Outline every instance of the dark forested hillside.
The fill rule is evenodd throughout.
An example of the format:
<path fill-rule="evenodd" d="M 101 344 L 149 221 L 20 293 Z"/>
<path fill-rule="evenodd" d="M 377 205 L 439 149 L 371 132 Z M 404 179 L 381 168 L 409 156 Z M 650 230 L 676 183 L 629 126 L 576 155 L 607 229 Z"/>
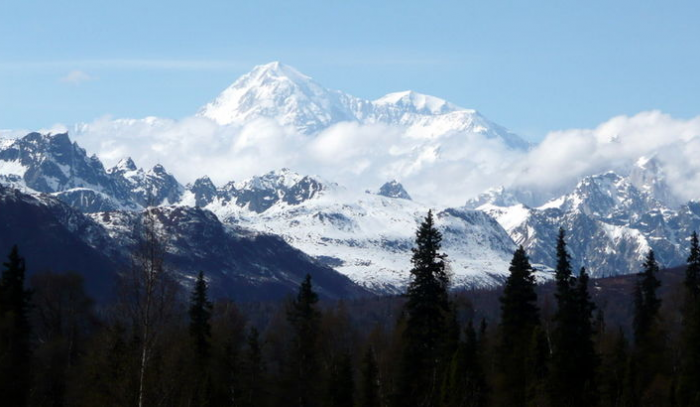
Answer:
<path fill-rule="evenodd" d="M 182 285 L 168 263 L 176 258 L 168 251 L 161 213 L 148 213 L 136 230 L 138 238 L 128 252 L 128 260 L 116 274 L 111 301 L 96 302 L 87 291 L 86 275 L 30 269 L 41 254 L 13 245 L 3 261 L 0 294 L 0 390 L 14 406 L 330 406 L 364 407 L 435 406 L 694 406 L 699 399 L 700 343 L 700 247 L 693 237 L 687 267 L 662 269 L 650 251 L 640 274 L 591 280 L 585 271 L 572 269 L 562 231 L 558 240 L 556 280 L 537 286 L 526 251 L 521 247 L 514 254 L 505 286 L 499 289 L 451 291 L 439 234 L 429 213 L 416 233 L 409 289 L 403 296 L 338 299 L 322 294 L 323 275 L 294 276 L 295 289 L 282 300 L 252 300 L 235 292 L 214 296 L 218 279 L 205 271 L 197 273 L 192 284 Z M 239 259 L 245 252 L 229 251 L 226 255 Z"/>
<path fill-rule="evenodd" d="M 313 276 L 320 294 L 324 298 L 350 298 L 370 295 L 365 289 L 352 282 L 349 278 L 322 264 L 288 244 L 278 236 L 255 232 L 222 224 L 212 213 L 199 208 L 185 207 L 156 207 L 136 212 L 104 212 L 91 215 L 83 214 L 54 198 L 44 195 L 37 196 L 25 194 L 16 189 L 0 186 L 0 250 L 7 254 L 16 243 L 27 258 L 29 276 L 42 271 L 66 272 L 73 271 L 84 277 L 86 290 L 97 302 L 106 302 L 113 295 L 117 275 L 128 269 L 132 259 L 131 253 L 139 243 L 138 231 L 145 219 L 152 218 L 162 232 L 167 267 L 172 271 L 178 283 L 186 287 L 190 286 L 199 271 L 204 270 L 212 283 L 211 295 L 215 298 L 234 298 L 245 301 L 280 299 L 294 292 L 298 282 L 308 273 Z"/>

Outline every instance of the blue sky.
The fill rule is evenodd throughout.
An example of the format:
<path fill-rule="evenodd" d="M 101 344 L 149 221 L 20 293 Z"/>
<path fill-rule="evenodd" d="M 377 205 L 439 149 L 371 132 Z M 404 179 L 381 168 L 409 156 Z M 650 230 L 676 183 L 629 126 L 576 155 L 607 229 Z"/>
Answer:
<path fill-rule="evenodd" d="M 3 0 L 0 4 L 0 128 L 36 129 L 59 123 L 87 122 L 104 115 L 138 118 L 151 115 L 178 118 L 190 115 L 253 66 L 275 60 L 290 64 L 326 86 L 371 99 L 393 91 L 409 89 L 439 96 L 462 106 L 478 109 L 490 118 L 536 142 L 551 130 L 594 126 L 613 116 L 657 109 L 683 119 L 700 115 L 700 6 L 695 1 L 441 1 L 231 1 L 63 1 Z"/>

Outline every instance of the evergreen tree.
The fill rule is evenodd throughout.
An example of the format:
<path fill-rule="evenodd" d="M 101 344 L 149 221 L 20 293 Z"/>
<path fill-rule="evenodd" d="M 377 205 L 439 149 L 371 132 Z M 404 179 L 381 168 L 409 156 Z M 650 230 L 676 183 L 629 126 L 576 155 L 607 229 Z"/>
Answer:
<path fill-rule="evenodd" d="M 544 406 L 548 405 L 548 395 L 547 390 L 551 349 L 545 329 L 542 325 L 538 325 L 533 329 L 532 336 L 528 342 L 525 338 L 525 343 L 529 343 L 530 347 L 529 351 L 527 355 L 526 364 L 529 368 L 525 373 L 529 378 L 527 382 L 526 395 L 529 406 Z"/>
<path fill-rule="evenodd" d="M 324 407 L 354 407 L 354 383 L 352 361 L 349 353 L 344 353 L 335 357 L 332 361 L 328 377 L 327 398 L 327 403 L 324 404 Z"/>
<path fill-rule="evenodd" d="M 604 345 L 602 361 L 600 368 L 600 395 L 601 405 L 606 406 L 622 406 L 626 405 L 623 401 L 625 396 L 626 374 L 628 363 L 628 342 L 621 327 L 617 331 L 606 336 Z"/>
<path fill-rule="evenodd" d="M 449 280 L 445 266 L 446 255 L 440 253 L 442 236 L 435 226 L 432 211 L 430 211 L 416 232 L 416 245 L 413 249 L 411 279 L 407 291 L 407 301 L 405 306 L 406 323 L 398 389 L 395 402 L 397 406 L 415 405 L 424 406 L 436 406 L 439 401 L 441 370 L 446 359 L 447 329 L 447 319 L 449 312 L 448 290 Z"/>
<path fill-rule="evenodd" d="M 264 390 L 266 382 L 264 375 L 265 370 L 263 365 L 262 354 L 258 330 L 252 326 L 247 339 L 247 348 L 244 357 L 242 373 L 243 379 L 243 388 L 242 401 L 241 405 L 245 407 L 261 407 L 266 405 Z"/>
<path fill-rule="evenodd" d="M 521 245 L 515 252 L 509 269 L 510 274 L 506 281 L 503 293 L 500 299 L 501 305 L 500 340 L 498 347 L 497 373 L 498 373 L 497 387 L 498 404 L 511 407 L 524 406 L 533 400 L 534 396 L 530 391 L 541 378 L 536 368 L 533 364 L 533 349 L 537 348 L 539 341 L 534 339 L 541 337 L 537 333 L 540 324 L 533 270 L 524 249 Z"/>
<path fill-rule="evenodd" d="M 16 244 L 11 250 L 7 262 L 3 263 L 4 268 L 0 280 L 0 397 L 6 405 L 21 407 L 27 405 L 28 396 L 31 383 L 30 374 L 31 357 L 30 340 L 30 327 L 28 315 L 30 306 L 31 293 L 24 288 L 25 276 L 25 260 L 19 254 Z"/>
<path fill-rule="evenodd" d="M 594 337 L 596 333 L 593 320 L 593 314 L 595 307 L 590 295 L 588 287 L 590 278 L 585 268 L 581 267 L 573 295 L 576 306 L 577 336 L 573 350 L 578 368 L 572 372 L 576 378 L 571 391 L 578 393 L 578 398 L 572 401 L 571 406 L 595 406 L 598 402 L 598 392 L 596 380 L 599 363 L 599 357 L 595 349 Z"/>
<path fill-rule="evenodd" d="M 210 321 L 212 313 L 213 305 L 208 299 L 207 291 L 208 287 L 202 271 L 200 271 L 191 295 L 189 311 L 190 323 L 189 329 L 193 342 L 198 364 L 201 366 L 205 365 L 210 353 L 211 327 Z"/>
<path fill-rule="evenodd" d="M 137 385 L 134 370 L 138 367 L 134 355 L 138 353 L 137 347 L 126 339 L 126 329 L 118 323 L 104 327 L 96 336 L 85 354 L 80 374 L 76 376 L 78 384 L 75 398 L 67 405 L 86 406 L 105 406 L 112 407 L 137 405 L 138 400 L 137 393 L 132 390 Z"/>
<path fill-rule="evenodd" d="M 52 406 L 57 407 L 66 405 L 68 385 L 70 378 L 76 371 L 76 365 L 86 348 L 87 340 L 94 330 L 93 322 L 96 317 L 93 311 L 93 302 L 84 291 L 84 281 L 81 275 L 71 272 L 59 273 L 44 272 L 33 274 L 30 283 L 32 290 L 32 339 L 36 345 L 32 350 L 35 368 L 32 373 L 33 383 L 29 405 Z"/>
<path fill-rule="evenodd" d="M 455 353 L 447 370 L 443 384 L 441 399 L 441 407 L 478 407 L 486 405 L 487 388 L 480 358 L 480 344 L 471 320 L 465 329 L 464 340 L 460 342 L 459 346 Z"/>
<path fill-rule="evenodd" d="M 633 325 L 636 343 L 640 344 L 651 331 L 656 320 L 661 306 L 661 301 L 657 295 L 657 291 L 661 284 L 657 277 L 659 269 L 653 250 L 650 250 L 643 265 L 643 270 L 639 275 L 639 279 L 635 287 L 634 302 L 634 316 Z"/>
<path fill-rule="evenodd" d="M 557 262 L 555 274 L 557 307 L 554 317 L 554 330 L 552 336 L 552 354 L 549 389 L 550 401 L 553 406 L 568 406 L 573 404 L 580 396 L 576 390 L 578 379 L 577 374 L 579 362 L 576 351 L 579 332 L 578 328 L 577 307 L 574 291 L 576 280 L 573 276 L 570 261 L 570 256 L 566 248 L 564 229 L 560 228 L 556 246 Z"/>
<path fill-rule="evenodd" d="M 458 319 L 459 310 L 455 301 L 450 301 L 447 315 L 445 317 L 445 330 L 443 338 L 444 342 L 442 345 L 442 353 L 447 357 L 446 364 L 449 365 L 451 358 L 458 349 L 460 344 L 460 332 L 461 328 Z"/>
<path fill-rule="evenodd" d="M 635 290 L 634 312 L 633 325 L 635 337 L 635 347 L 632 355 L 628 372 L 630 389 L 627 400 L 638 405 L 657 405 L 663 398 L 667 401 L 673 386 L 672 381 L 663 377 L 671 372 L 670 359 L 666 356 L 665 336 L 659 323 L 659 313 L 661 305 L 661 300 L 658 296 L 657 291 L 661 284 L 657 277 L 659 267 L 655 259 L 654 252 L 650 250 L 644 263 L 643 270 L 639 275 Z"/>
<path fill-rule="evenodd" d="M 556 248 L 557 266 L 556 264 L 555 276 L 557 291 L 555 295 L 560 305 L 570 299 L 570 292 L 575 281 L 572 271 L 570 260 L 571 258 L 566 247 L 565 232 L 563 228 L 560 228 L 558 234 Z"/>
<path fill-rule="evenodd" d="M 194 350 L 196 375 L 193 382 L 194 385 L 192 405 L 207 406 L 210 404 L 212 396 L 212 385 L 208 362 L 210 354 L 211 342 L 211 326 L 210 321 L 212 314 L 213 304 L 208 300 L 207 291 L 208 287 L 202 271 L 200 271 L 196 281 L 190 298 L 189 315 L 190 322 L 189 327 L 189 331 Z"/>
<path fill-rule="evenodd" d="M 379 373 L 374 348 L 368 347 L 363 359 L 361 369 L 361 382 L 359 398 L 359 406 L 366 407 L 381 407 L 381 391 Z"/>
<path fill-rule="evenodd" d="M 683 406 L 700 406 L 700 277 L 700 246 L 697 233 L 693 232 L 691 237 L 690 248 L 684 283 L 685 289 L 685 299 L 682 311 L 683 318 L 682 345 L 682 370 L 679 380 L 678 399 Z"/>
<path fill-rule="evenodd" d="M 700 245 L 697 232 L 694 231 L 691 236 L 690 251 L 687 261 L 687 265 L 684 283 L 687 292 L 688 300 L 692 303 L 700 302 Z"/>
<path fill-rule="evenodd" d="M 287 313 L 288 320 L 292 326 L 294 333 L 290 358 L 290 387 L 292 403 L 299 407 L 308 407 L 318 405 L 318 372 L 319 368 L 318 353 L 318 345 L 320 325 L 320 312 L 317 307 L 318 295 L 313 291 L 311 276 L 307 275 L 301 285 L 297 297 L 291 304 Z"/>
<path fill-rule="evenodd" d="M 573 276 L 569 253 L 566 247 L 564 230 L 560 228 L 557 243 L 557 265 L 555 274 L 557 307 L 554 317 L 555 326 L 552 336 L 552 351 L 550 375 L 548 389 L 551 406 L 590 406 L 595 404 L 595 390 L 594 382 L 596 371 L 596 357 L 593 340 L 592 313 L 594 309 L 588 290 L 589 277 L 584 268 L 580 269 L 579 278 Z"/>

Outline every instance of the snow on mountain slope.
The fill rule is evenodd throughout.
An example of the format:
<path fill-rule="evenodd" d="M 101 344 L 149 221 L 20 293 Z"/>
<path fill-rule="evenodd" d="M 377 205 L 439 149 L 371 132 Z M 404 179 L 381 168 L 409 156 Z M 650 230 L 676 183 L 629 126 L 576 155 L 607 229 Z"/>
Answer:
<path fill-rule="evenodd" d="M 203 107 L 198 114 L 210 118 L 220 124 L 243 124 L 261 117 L 276 118 L 283 126 L 292 126 L 304 133 L 315 133 L 332 124 L 342 121 L 352 121 L 356 119 L 349 105 L 362 102 L 340 92 L 328 90 L 319 85 L 309 77 L 304 75 L 293 68 L 277 62 L 255 67 L 251 72 L 243 76 L 225 90 L 213 101 Z"/>
<path fill-rule="evenodd" d="M 357 283 L 377 292 L 402 292 L 409 279 L 410 262 L 415 230 L 428 211 L 428 207 L 406 199 L 367 194 L 358 197 L 336 185 L 324 186 L 317 193 L 300 201 L 290 202 L 280 199 L 261 212 L 219 196 L 205 206 L 226 223 L 282 236 L 288 243 L 348 276 Z M 506 233 L 493 219 L 481 212 L 455 209 L 446 209 L 436 213 L 437 224 L 444 234 L 444 250 L 448 255 L 455 286 L 490 286 L 500 283 L 506 275 L 514 247 L 513 243 Z M 246 181 L 240 185 L 255 185 L 259 181 Z"/>
<path fill-rule="evenodd" d="M 488 138 L 501 140 L 508 148 L 527 150 L 530 145 L 519 137 L 485 118 L 474 110 L 463 109 L 439 98 L 410 91 L 391 93 L 373 101 L 358 98 L 339 91 L 326 89 L 309 77 L 284 64 L 275 62 L 264 65 L 256 66 L 251 72 L 241 77 L 225 90 L 213 101 L 201 108 L 197 114 L 211 119 L 222 125 L 238 124 L 243 125 L 260 118 L 274 119 L 283 126 L 291 126 L 301 133 L 309 135 L 316 134 L 334 124 L 342 122 L 356 122 L 362 124 L 379 124 L 404 127 L 407 136 L 411 138 L 425 138 L 448 137 L 454 133 L 480 133 Z"/>
<path fill-rule="evenodd" d="M 166 171 L 162 165 L 156 165 L 151 169 L 147 171 L 141 168 L 137 168 L 131 157 L 122 160 L 114 167 L 108 170 L 108 174 L 112 176 L 124 189 L 128 191 L 132 200 L 142 207 L 157 205 L 166 205 L 178 202 L 180 201 L 184 192 L 184 187 L 177 181 L 173 175 Z"/>
<path fill-rule="evenodd" d="M 123 160 L 114 168 L 106 170 L 97 156 L 88 156 L 86 152 L 65 133 L 53 134 L 31 133 L 23 137 L 1 144 L 5 147 L 0 148 L 0 183 L 16 188 L 28 193 L 48 193 L 71 206 L 84 212 L 97 212 L 122 209 L 131 210 L 139 209 L 149 204 L 158 205 L 180 202 L 184 188 L 176 179 L 161 166 L 157 165 L 147 171 L 138 168 L 130 158 Z"/>
<path fill-rule="evenodd" d="M 199 271 L 204 271 L 211 284 L 211 296 L 249 300 L 280 299 L 294 293 L 307 273 L 311 274 L 319 294 L 327 298 L 349 298 L 369 295 L 368 291 L 354 284 L 351 280 L 289 245 L 277 236 L 259 233 L 241 228 L 224 225 L 210 212 L 197 208 L 181 206 L 151 207 L 146 210 L 118 211 L 84 214 L 47 194 L 27 195 L 18 190 L 0 185 L 0 249 L 6 254 L 15 243 L 27 258 L 29 274 L 49 269 L 56 272 L 75 271 L 84 276 L 87 288 L 100 302 L 115 294 L 116 274 L 128 270 L 131 254 L 137 244 L 144 219 L 149 214 L 155 221 L 157 230 L 163 233 L 165 248 L 166 267 L 183 286 L 190 285 Z"/>
<path fill-rule="evenodd" d="M 23 176 L 26 172 L 28 168 L 22 164 L 20 160 L 10 160 L 8 161 L 0 161 L 0 175 L 14 175 Z"/>
<path fill-rule="evenodd" d="M 654 198 L 660 203 L 669 207 L 678 207 L 682 203 L 672 191 L 667 181 L 666 176 L 659 161 L 654 157 L 649 157 L 641 156 L 634 164 L 629 172 L 628 181 L 639 190 Z"/>
<path fill-rule="evenodd" d="M 213 296 L 243 300 L 281 299 L 295 291 L 299 283 L 307 273 L 311 274 L 320 294 L 327 298 L 348 298 L 369 295 L 367 291 L 354 284 L 346 277 L 312 259 L 301 251 L 294 249 L 277 236 L 222 224 L 214 214 L 200 208 L 176 205 L 149 208 L 143 211 L 122 211 L 90 214 L 91 218 L 108 232 L 113 244 L 128 252 L 136 243 L 137 231 L 147 215 L 155 221 L 156 229 L 162 233 L 166 252 L 166 264 L 178 277 L 183 284 L 191 283 L 199 271 L 204 271 L 210 283 Z"/>
<path fill-rule="evenodd" d="M 438 114 L 443 114 L 462 109 L 442 99 L 432 96 L 420 94 L 410 90 L 400 92 L 390 93 L 374 101 L 373 104 L 378 107 L 388 107 L 401 108 L 407 113 L 427 114 L 431 115 Z"/>
<path fill-rule="evenodd" d="M 2 143 L 0 150 L 0 183 L 31 193 L 50 193 L 68 203 L 86 211 L 98 209 L 103 210 L 129 207 L 128 193 L 107 173 L 98 157 L 94 155 L 90 156 L 76 143 L 72 142 L 66 133 L 50 134 L 31 133 L 23 137 Z"/>
<path fill-rule="evenodd" d="M 3 184 L 36 186 L 32 193 L 38 196 L 45 185 L 53 185 L 48 190 L 54 197 L 83 212 L 96 213 L 94 220 L 102 219 L 98 213 L 110 212 L 112 217 L 129 216 L 128 212 L 138 212 L 147 206 L 158 205 L 165 211 L 171 206 L 203 207 L 212 211 L 223 221 L 231 225 L 282 236 L 288 243 L 348 276 L 356 282 L 379 292 L 401 292 L 408 280 L 415 229 L 430 207 L 413 201 L 402 185 L 394 181 L 383 184 L 378 194 L 358 193 L 316 176 L 305 176 L 288 169 L 277 170 L 239 182 L 229 182 L 218 189 L 208 177 L 200 178 L 185 188 L 159 164 L 149 170 L 139 169 L 131 158 L 122 159 L 115 167 L 105 171 L 100 162 L 90 158 L 65 135 L 56 136 L 31 134 L 0 150 L 0 159 L 9 174 L 3 178 Z M 443 231 L 456 286 L 483 286 L 497 284 L 504 278 L 514 246 L 507 234 L 492 218 L 480 212 L 466 210 L 446 209 L 436 213 L 437 222 Z M 92 183 L 80 182 L 85 179 L 96 180 Z M 118 224 L 108 225 L 114 231 Z"/>
<path fill-rule="evenodd" d="M 531 213 L 531 209 L 522 204 L 516 204 L 509 206 L 499 206 L 489 203 L 481 206 L 477 209 L 488 214 L 498 221 L 503 228 L 510 233 L 517 227 L 523 224 L 529 217 Z"/>
<path fill-rule="evenodd" d="M 73 271 L 83 276 L 86 288 L 91 295 L 100 300 L 106 298 L 113 288 L 113 278 L 119 267 L 118 261 L 111 257 L 113 246 L 104 230 L 87 217 L 48 195 L 28 195 L 16 189 L 0 185 L 0 252 L 8 253 L 13 245 L 18 245 L 20 251 L 27 260 L 27 279 L 34 273 L 49 270 L 57 272 Z"/>
<path fill-rule="evenodd" d="M 551 200 L 543 205 L 532 208 L 516 202 L 512 193 L 502 189 L 489 195 L 490 199 L 477 208 L 494 217 L 507 231 L 516 244 L 522 244 L 529 252 L 533 261 L 550 265 L 555 263 L 554 242 L 558 228 L 563 227 L 568 233 L 567 237 L 574 262 L 589 269 L 593 275 L 600 276 L 638 272 L 649 249 L 653 249 L 662 265 L 674 266 L 685 262 L 688 236 L 700 226 L 697 217 L 699 206 L 693 202 L 677 207 L 670 207 L 661 202 L 669 199 L 670 193 L 663 182 L 663 174 L 646 159 L 640 159 L 626 177 L 610 172 L 583 178 L 570 193 Z"/>

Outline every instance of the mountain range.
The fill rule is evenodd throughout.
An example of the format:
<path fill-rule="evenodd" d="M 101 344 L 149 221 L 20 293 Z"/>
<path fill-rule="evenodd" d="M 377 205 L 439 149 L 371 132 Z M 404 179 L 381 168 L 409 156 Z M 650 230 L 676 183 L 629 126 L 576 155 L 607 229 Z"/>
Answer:
<path fill-rule="evenodd" d="M 17 242 L 33 255 L 41 253 L 42 244 L 52 247 L 36 266 L 66 268 L 69 264 L 57 260 L 66 252 L 84 260 L 79 271 L 104 290 L 98 275 L 113 275 L 128 262 L 129 251 L 136 245 L 133 231 L 145 216 L 155 216 L 166 236 L 169 262 L 187 284 L 199 269 L 206 270 L 217 295 L 255 299 L 279 297 L 289 293 L 307 271 L 318 279 L 321 293 L 330 298 L 401 292 L 408 281 L 412 243 L 417 225 L 430 209 L 434 210 L 455 287 L 497 285 L 505 279 L 513 249 L 522 244 L 538 267 L 538 279 L 547 280 L 554 262 L 554 239 L 560 226 L 568 231 L 567 238 L 575 265 L 586 267 L 595 277 L 636 272 L 650 247 L 665 266 L 683 263 L 687 236 L 700 227 L 700 202 L 681 202 L 670 189 L 663 168 L 654 157 L 642 157 L 627 167 L 584 177 L 568 191 L 556 196 L 543 196 L 522 187 L 496 187 L 462 205 L 428 205 L 412 199 L 413 194 L 397 180 L 386 179 L 384 184 L 361 192 L 320 176 L 295 172 L 285 168 L 217 185 L 205 174 L 184 185 L 160 163 L 146 170 L 127 156 L 109 169 L 96 155 L 90 155 L 65 133 L 31 133 L 17 139 L 0 140 L 0 210 L 9 226 L 0 233 L 0 251 Z M 292 68 L 277 62 L 256 67 L 199 110 L 198 115 L 224 126 L 241 127 L 259 120 L 271 120 L 310 140 L 331 127 L 351 123 L 401 129 L 402 139 L 411 141 L 390 154 L 412 157 L 413 163 L 434 160 L 460 161 L 450 152 L 478 136 L 514 151 L 527 151 L 532 145 L 473 110 L 460 108 L 441 99 L 409 91 L 389 94 L 372 102 L 325 88 Z"/>
<path fill-rule="evenodd" d="M 476 133 L 504 142 L 509 148 L 526 149 L 530 144 L 515 134 L 489 120 L 475 110 L 462 108 L 439 98 L 410 91 L 391 93 L 373 101 L 362 99 L 340 91 L 326 89 L 311 78 L 284 64 L 275 62 L 255 67 L 250 73 L 243 75 L 211 102 L 202 107 L 197 114 L 211 119 L 222 125 L 241 125 L 263 118 L 272 118 L 283 126 L 289 126 L 306 135 L 313 135 L 338 123 L 353 122 L 363 124 L 379 124 L 405 127 L 407 134 L 424 139 L 449 137 L 455 133 Z"/>

